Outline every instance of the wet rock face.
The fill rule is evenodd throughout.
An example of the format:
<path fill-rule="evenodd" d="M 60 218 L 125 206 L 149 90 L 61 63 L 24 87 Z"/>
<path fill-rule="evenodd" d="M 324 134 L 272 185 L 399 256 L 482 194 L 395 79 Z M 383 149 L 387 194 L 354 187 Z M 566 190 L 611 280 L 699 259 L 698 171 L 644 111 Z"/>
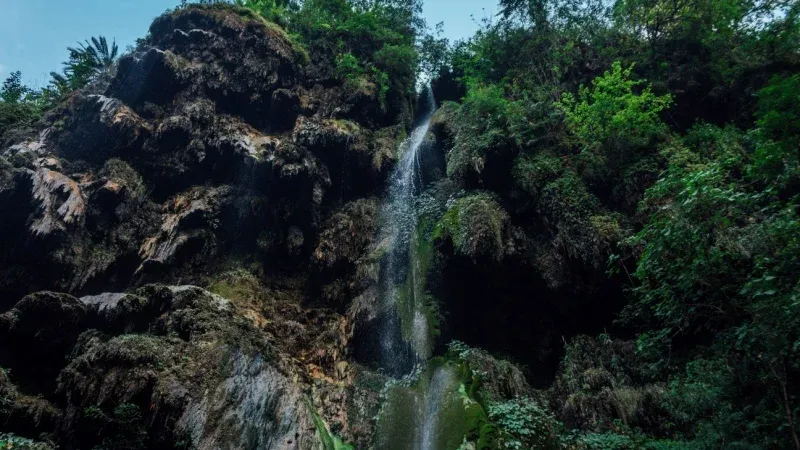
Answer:
<path fill-rule="evenodd" d="M 259 357 L 251 358 L 241 354 L 233 354 L 229 376 L 213 391 L 189 405 L 177 423 L 177 428 L 185 429 L 198 449 L 238 448 L 267 449 L 300 449 L 313 447 L 317 442 L 310 412 L 305 410 L 302 392 L 286 377 Z"/>

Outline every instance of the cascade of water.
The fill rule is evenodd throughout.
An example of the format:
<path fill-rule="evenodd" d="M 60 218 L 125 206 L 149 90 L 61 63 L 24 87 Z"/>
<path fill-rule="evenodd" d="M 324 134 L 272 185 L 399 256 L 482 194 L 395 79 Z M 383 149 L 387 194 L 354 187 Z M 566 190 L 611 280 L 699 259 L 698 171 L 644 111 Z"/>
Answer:
<path fill-rule="evenodd" d="M 381 307 L 387 317 L 380 329 L 380 340 L 381 358 L 384 368 L 397 374 L 410 371 L 409 361 L 427 359 L 430 355 L 429 328 L 428 321 L 423 311 L 423 301 L 418 284 L 420 279 L 419 266 L 414 260 L 411 242 L 415 233 L 417 217 L 415 209 L 415 199 L 422 187 L 422 175 L 420 161 L 420 149 L 429 130 L 431 119 L 435 110 L 435 102 L 432 92 L 429 87 L 424 94 L 426 104 L 419 124 L 398 149 L 400 158 L 391 176 L 387 199 L 381 213 L 381 242 L 386 242 L 387 260 L 381 272 Z M 413 354 L 408 356 L 409 345 Z M 399 305 L 398 298 L 402 296 L 403 300 Z M 408 332 L 402 333 L 401 328 L 406 328 Z"/>
<path fill-rule="evenodd" d="M 451 389 L 458 383 L 452 373 L 445 368 L 438 368 L 434 373 L 424 399 L 421 428 L 421 433 L 419 445 L 420 450 L 432 450 L 436 448 L 437 442 L 437 432 L 439 429 L 439 423 L 442 405 L 447 401 L 446 397 L 452 394 Z"/>
<path fill-rule="evenodd" d="M 415 383 L 411 386 L 397 385 L 388 393 L 377 422 L 375 448 L 387 450 L 449 450 L 459 448 L 468 432 L 475 427 L 476 411 L 462 391 L 463 387 L 459 367 L 452 365 L 441 359 L 433 358 L 420 373 Z"/>

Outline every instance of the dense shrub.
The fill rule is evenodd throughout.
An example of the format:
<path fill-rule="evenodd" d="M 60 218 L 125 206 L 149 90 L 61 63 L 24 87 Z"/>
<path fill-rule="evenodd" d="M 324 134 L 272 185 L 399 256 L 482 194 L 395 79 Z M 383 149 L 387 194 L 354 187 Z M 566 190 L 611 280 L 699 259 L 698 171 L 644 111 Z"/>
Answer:
<path fill-rule="evenodd" d="M 545 450 L 561 448 L 559 440 L 559 425 L 554 416 L 530 398 L 520 398 L 513 400 L 489 405 L 488 410 L 489 419 L 495 427 L 496 435 L 493 448 L 497 448 L 518 450 L 535 448 Z"/>

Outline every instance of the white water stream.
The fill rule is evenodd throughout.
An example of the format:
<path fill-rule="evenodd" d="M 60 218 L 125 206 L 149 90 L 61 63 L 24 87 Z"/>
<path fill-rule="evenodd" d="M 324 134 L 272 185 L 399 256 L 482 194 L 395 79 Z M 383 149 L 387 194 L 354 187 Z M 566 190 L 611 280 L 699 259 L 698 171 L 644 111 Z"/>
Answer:
<path fill-rule="evenodd" d="M 435 110 L 435 101 L 429 87 L 424 95 L 425 106 L 419 124 L 398 149 L 399 161 L 391 176 L 387 199 L 381 213 L 380 241 L 386 243 L 388 259 L 381 273 L 381 294 L 382 308 L 390 318 L 385 321 L 380 332 L 381 361 L 384 367 L 394 373 L 408 373 L 416 362 L 425 360 L 431 356 L 430 325 L 424 311 L 423 289 L 419 287 L 422 274 L 411 247 L 417 224 L 415 201 L 423 186 L 420 159 L 420 152 L 430 127 L 431 119 Z M 407 355 L 409 345 L 413 353 L 409 359 Z M 400 305 L 398 300 L 402 295 L 404 301 Z M 401 329 L 411 330 L 402 334 Z M 398 340 L 397 336 L 403 336 L 403 340 Z"/>

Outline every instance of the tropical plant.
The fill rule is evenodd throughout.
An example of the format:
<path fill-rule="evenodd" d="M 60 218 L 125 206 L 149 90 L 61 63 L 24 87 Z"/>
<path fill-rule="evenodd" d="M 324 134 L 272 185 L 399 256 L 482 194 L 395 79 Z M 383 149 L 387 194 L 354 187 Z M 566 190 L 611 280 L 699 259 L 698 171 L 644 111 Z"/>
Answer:
<path fill-rule="evenodd" d="M 110 77 L 113 73 L 113 69 L 119 54 L 119 48 L 114 41 L 110 46 L 104 36 L 90 38 L 83 43 L 79 43 L 78 47 L 68 47 L 69 59 L 63 63 L 64 68 L 61 74 L 52 71 L 50 88 L 59 96 L 65 95 L 72 91 L 83 88 L 93 80 Z"/>

